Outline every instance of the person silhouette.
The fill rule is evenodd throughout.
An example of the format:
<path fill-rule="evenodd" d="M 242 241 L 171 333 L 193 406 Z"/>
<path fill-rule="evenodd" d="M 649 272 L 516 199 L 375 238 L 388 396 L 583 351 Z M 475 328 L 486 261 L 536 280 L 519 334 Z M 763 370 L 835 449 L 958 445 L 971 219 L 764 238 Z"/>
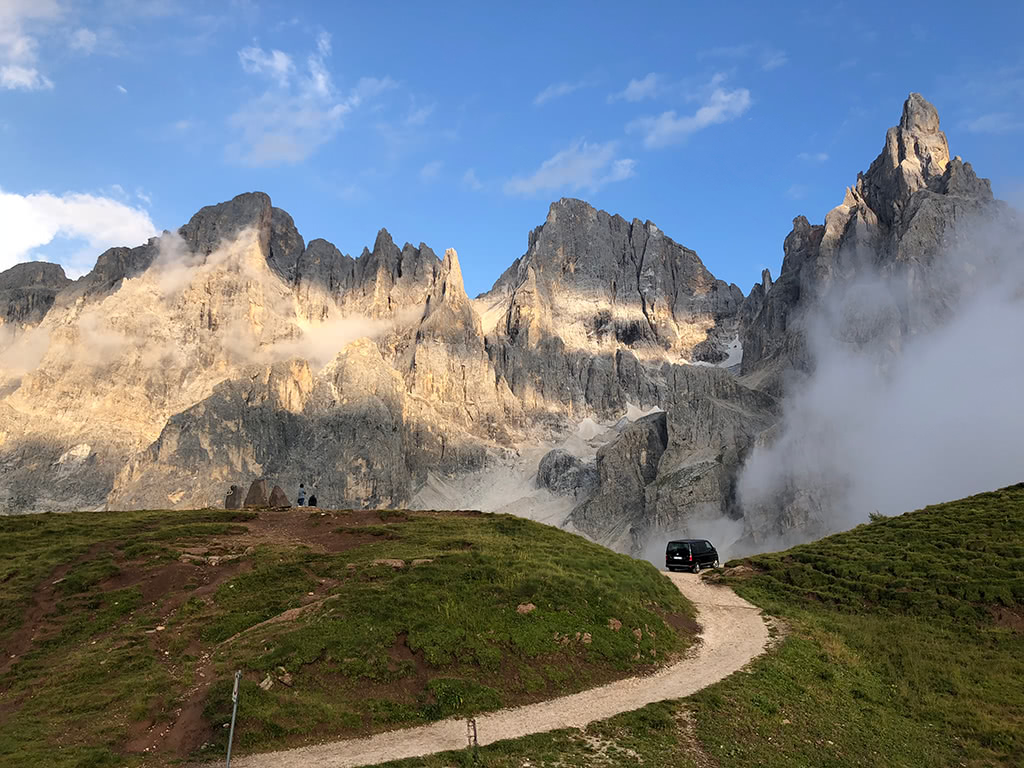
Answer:
<path fill-rule="evenodd" d="M 306 492 L 304 488 L 304 484 L 300 482 L 297 498 L 297 506 L 305 506 L 306 496 Z"/>

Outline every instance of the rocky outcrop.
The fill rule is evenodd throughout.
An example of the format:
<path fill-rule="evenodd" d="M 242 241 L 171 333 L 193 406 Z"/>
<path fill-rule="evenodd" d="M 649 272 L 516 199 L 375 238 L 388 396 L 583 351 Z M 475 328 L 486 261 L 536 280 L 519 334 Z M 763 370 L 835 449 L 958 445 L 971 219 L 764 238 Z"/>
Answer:
<path fill-rule="evenodd" d="M 251 484 L 244 501 L 244 507 L 249 508 L 263 508 L 269 506 L 269 501 L 267 483 L 265 479 L 256 479 Z"/>
<path fill-rule="evenodd" d="M 563 449 L 554 449 L 546 454 L 539 463 L 536 479 L 537 486 L 558 494 L 588 497 L 598 484 L 598 477 L 596 464 L 585 463 L 580 459 Z"/>
<path fill-rule="evenodd" d="M 656 413 L 640 419 L 626 428 L 616 441 L 600 449 L 597 455 L 598 489 L 594 496 L 575 508 L 570 519 L 577 529 L 598 540 L 622 551 L 633 551 L 632 530 L 633 524 L 645 516 L 645 488 L 657 478 L 659 463 L 668 443 L 667 418 L 666 413 Z"/>
<path fill-rule="evenodd" d="M 740 322 L 744 353 L 742 371 L 748 381 L 777 392 L 783 390 L 787 371 L 809 372 L 814 364 L 807 346 L 807 313 L 824 306 L 841 307 L 842 316 L 833 324 L 838 340 L 863 345 L 880 341 L 896 354 L 903 338 L 931 328 L 945 313 L 954 297 L 948 295 L 950 280 L 942 272 L 941 255 L 956 239 L 958 230 L 974 216 L 997 209 L 988 180 L 978 178 L 969 164 L 950 157 L 945 134 L 940 130 L 937 110 L 920 95 L 912 92 L 905 103 L 899 125 L 889 129 L 882 152 L 847 192 L 842 203 L 827 214 L 824 225 L 811 225 L 804 216 L 797 217 L 784 244 L 784 260 L 780 276 L 759 298 L 742 313 Z M 887 306 L 859 307 L 850 287 L 872 278 L 882 278 L 893 294 Z"/>
<path fill-rule="evenodd" d="M 291 506 L 290 502 L 282 488 L 278 485 L 274 485 L 269 496 L 269 506 L 277 508 L 283 508 Z"/>
<path fill-rule="evenodd" d="M 0 327 L 7 326 L 15 327 L 38 324 L 53 304 L 58 293 L 71 283 L 59 265 L 42 262 L 32 262 L 17 265 L 0 273 Z"/>
<path fill-rule="evenodd" d="M 232 484 L 225 500 L 224 507 L 229 510 L 242 509 L 243 501 L 240 486 Z"/>
<path fill-rule="evenodd" d="M 743 460 L 760 433 L 774 424 L 779 416 L 775 398 L 743 386 L 728 372 L 720 368 L 673 366 L 666 371 L 663 398 L 667 410 L 643 418 L 626 428 L 621 437 L 598 452 L 599 487 L 593 497 L 576 507 L 571 516 L 574 525 L 593 538 L 620 551 L 641 554 L 647 541 L 656 535 L 684 535 L 701 530 L 700 526 L 711 520 L 743 517 L 736 500 L 736 479 Z"/>

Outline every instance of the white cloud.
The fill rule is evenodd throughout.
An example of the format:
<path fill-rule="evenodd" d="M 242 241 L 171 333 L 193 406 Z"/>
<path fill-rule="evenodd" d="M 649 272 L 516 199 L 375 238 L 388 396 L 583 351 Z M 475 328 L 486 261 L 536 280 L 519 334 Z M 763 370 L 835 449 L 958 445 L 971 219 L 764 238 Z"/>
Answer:
<path fill-rule="evenodd" d="M 325 31 L 321 31 L 317 39 L 317 45 L 318 51 L 321 57 L 326 57 L 330 56 L 332 51 L 331 42 L 331 35 Z"/>
<path fill-rule="evenodd" d="M 423 166 L 420 171 L 419 174 L 421 181 L 434 181 L 439 175 L 443 165 L 442 161 L 436 160 L 428 163 Z"/>
<path fill-rule="evenodd" d="M 29 68 L 11 64 L 0 67 L 0 87 L 12 90 L 48 90 L 54 87 L 53 82 L 33 67 Z"/>
<path fill-rule="evenodd" d="M 540 106 L 547 102 L 567 95 L 586 86 L 584 81 L 572 83 L 568 82 L 562 82 L 550 85 L 543 90 L 534 98 L 533 102 L 535 106 Z"/>
<path fill-rule="evenodd" d="M 765 49 L 761 55 L 761 68 L 766 71 L 771 71 L 785 65 L 788 61 L 788 55 L 783 51 L 779 50 Z"/>
<path fill-rule="evenodd" d="M 116 86 L 116 90 L 122 94 L 127 94 L 127 89 L 123 86 L 119 84 Z"/>
<path fill-rule="evenodd" d="M 678 116 L 674 110 L 667 111 L 656 117 L 641 117 L 629 123 L 626 127 L 627 132 L 635 132 L 644 134 L 644 146 L 650 149 L 664 147 L 681 142 L 694 133 L 712 125 L 729 121 L 743 114 L 751 106 L 750 92 L 744 88 L 728 91 L 716 87 L 705 103 L 692 115 Z"/>
<path fill-rule="evenodd" d="M 528 197 L 537 193 L 565 189 L 572 191 L 583 190 L 592 193 L 609 183 L 623 180 L 634 175 L 635 160 L 624 158 L 616 158 L 617 143 L 613 141 L 602 144 L 593 144 L 578 140 L 542 163 L 539 169 L 529 176 L 511 178 L 504 186 L 505 194 Z"/>
<path fill-rule="evenodd" d="M 824 152 L 808 153 L 810 152 L 800 152 L 797 157 L 802 161 L 812 163 L 820 164 L 828 161 L 829 155 Z"/>
<path fill-rule="evenodd" d="M 317 41 L 317 51 L 307 56 L 306 73 L 299 73 L 291 56 L 276 49 L 268 53 L 257 47 L 246 48 L 239 52 L 239 59 L 245 72 L 268 77 L 272 82 L 272 86 L 260 96 L 241 106 L 229 119 L 229 124 L 237 134 L 237 140 L 227 147 L 228 158 L 243 165 L 263 167 L 302 162 L 319 147 L 332 139 L 343 126 L 345 117 L 366 102 L 397 86 L 390 78 L 362 78 L 343 96 L 339 94 L 324 61 L 331 50 L 329 34 L 321 33 Z"/>
<path fill-rule="evenodd" d="M 697 59 L 728 59 L 739 60 L 753 58 L 763 71 L 771 71 L 781 67 L 788 63 L 788 56 L 785 51 L 762 44 L 745 43 L 729 46 L 722 46 L 700 51 L 697 55 Z"/>
<path fill-rule="evenodd" d="M 240 62 L 244 70 L 249 73 L 268 73 L 282 87 L 286 87 L 294 69 L 294 64 L 290 56 L 281 51 L 275 49 L 268 53 L 257 47 L 248 47 L 238 52 Z"/>
<path fill-rule="evenodd" d="M 69 193 L 59 196 L 44 192 L 26 195 L 7 193 L 0 190 L 0 220 L 5 222 L 4 237 L 0 239 L 0 271 L 35 256 L 35 249 L 48 245 L 58 237 L 84 241 L 91 250 L 91 259 L 109 247 L 121 245 L 133 246 L 141 244 L 157 232 L 147 212 L 110 198 L 80 193 Z"/>
<path fill-rule="evenodd" d="M 966 130 L 975 133 L 997 134 L 1012 133 L 1024 130 L 1024 120 L 1006 112 L 997 112 L 982 115 L 964 123 Z"/>
<path fill-rule="evenodd" d="M 31 32 L 38 25 L 59 19 L 63 11 L 56 0 L 1 0 L 0 5 L 0 88 L 11 90 L 48 90 L 54 87 L 53 82 L 37 68 L 38 60 L 38 40 Z"/>
<path fill-rule="evenodd" d="M 609 103 L 620 100 L 631 102 L 637 102 L 653 98 L 658 94 L 663 85 L 663 80 L 659 74 L 651 72 L 640 80 L 632 79 L 623 91 L 608 96 Z"/>
<path fill-rule="evenodd" d="M 785 194 L 789 199 L 798 200 L 805 198 L 807 191 L 804 185 L 794 184 L 787 189 Z"/>
<path fill-rule="evenodd" d="M 463 174 L 462 181 L 463 185 L 474 190 L 479 190 L 484 186 L 477 176 L 474 168 L 470 168 Z"/>
<path fill-rule="evenodd" d="M 426 106 L 411 109 L 405 120 L 406 126 L 415 126 L 422 125 L 435 110 L 435 105 L 431 104 Z"/>
<path fill-rule="evenodd" d="M 87 54 L 92 54 L 95 50 L 98 39 L 96 33 L 86 28 L 80 28 L 71 35 L 70 43 L 71 49 Z"/>

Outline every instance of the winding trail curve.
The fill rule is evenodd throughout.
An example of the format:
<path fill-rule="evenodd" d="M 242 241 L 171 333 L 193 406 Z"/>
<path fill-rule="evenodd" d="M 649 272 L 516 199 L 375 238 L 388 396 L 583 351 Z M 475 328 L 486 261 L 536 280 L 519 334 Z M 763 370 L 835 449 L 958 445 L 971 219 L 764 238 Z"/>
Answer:
<path fill-rule="evenodd" d="M 694 575 L 674 573 L 666 574 L 698 609 L 697 619 L 703 628 L 695 653 L 651 675 L 629 678 L 560 698 L 477 716 L 477 742 L 482 746 L 494 742 L 562 728 L 583 728 L 588 724 L 662 700 L 686 697 L 730 675 L 765 651 L 770 636 L 760 610 L 726 587 L 707 584 Z M 231 763 L 238 768 L 353 768 L 467 747 L 467 720 L 451 719 L 424 726 L 382 733 L 373 736 L 237 758 Z"/>

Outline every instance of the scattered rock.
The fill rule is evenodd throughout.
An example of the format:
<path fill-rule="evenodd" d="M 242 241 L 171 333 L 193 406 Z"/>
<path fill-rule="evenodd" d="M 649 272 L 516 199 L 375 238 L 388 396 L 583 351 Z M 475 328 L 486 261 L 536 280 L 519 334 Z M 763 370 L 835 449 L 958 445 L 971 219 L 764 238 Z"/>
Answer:
<path fill-rule="evenodd" d="M 263 681 L 259 685 L 260 688 L 266 691 L 272 687 L 274 683 L 273 679 L 269 673 L 268 673 Z"/>
<path fill-rule="evenodd" d="M 389 566 L 395 569 L 400 569 L 405 567 L 404 561 L 400 559 L 391 559 L 383 558 L 381 559 L 377 559 L 372 562 L 372 565 L 377 566 Z"/>
<path fill-rule="evenodd" d="M 592 635 L 588 632 L 584 632 L 581 639 L 583 643 L 588 645 L 592 643 Z"/>
<path fill-rule="evenodd" d="M 517 608 L 517 613 L 523 615 L 528 614 L 536 610 L 536 606 L 533 603 L 519 604 Z"/>
<path fill-rule="evenodd" d="M 638 642 L 642 641 L 642 629 L 636 628 L 632 630 L 633 634 Z"/>
<path fill-rule="evenodd" d="M 608 623 L 609 628 L 614 631 L 620 631 L 622 624 L 620 620 L 613 618 L 609 618 Z"/>
<path fill-rule="evenodd" d="M 291 505 L 283 489 L 278 485 L 274 485 L 269 496 L 269 506 L 277 508 L 286 508 L 291 506 Z"/>
<path fill-rule="evenodd" d="M 166 628 L 164 625 L 160 625 L 156 627 L 156 631 L 160 632 L 166 630 Z"/>
<path fill-rule="evenodd" d="M 232 510 L 242 508 L 242 502 L 241 489 L 236 485 L 231 485 L 225 500 L 225 509 Z"/>
<path fill-rule="evenodd" d="M 258 479 L 253 481 L 246 496 L 244 504 L 245 508 L 261 508 L 269 506 L 269 502 L 266 479 Z"/>
<path fill-rule="evenodd" d="M 421 558 L 412 560 L 411 565 L 413 567 L 428 564 L 435 561 L 431 558 Z"/>
<path fill-rule="evenodd" d="M 277 680 L 287 687 L 292 687 L 293 680 L 292 675 L 288 672 L 286 668 L 278 666 L 277 671 Z"/>

